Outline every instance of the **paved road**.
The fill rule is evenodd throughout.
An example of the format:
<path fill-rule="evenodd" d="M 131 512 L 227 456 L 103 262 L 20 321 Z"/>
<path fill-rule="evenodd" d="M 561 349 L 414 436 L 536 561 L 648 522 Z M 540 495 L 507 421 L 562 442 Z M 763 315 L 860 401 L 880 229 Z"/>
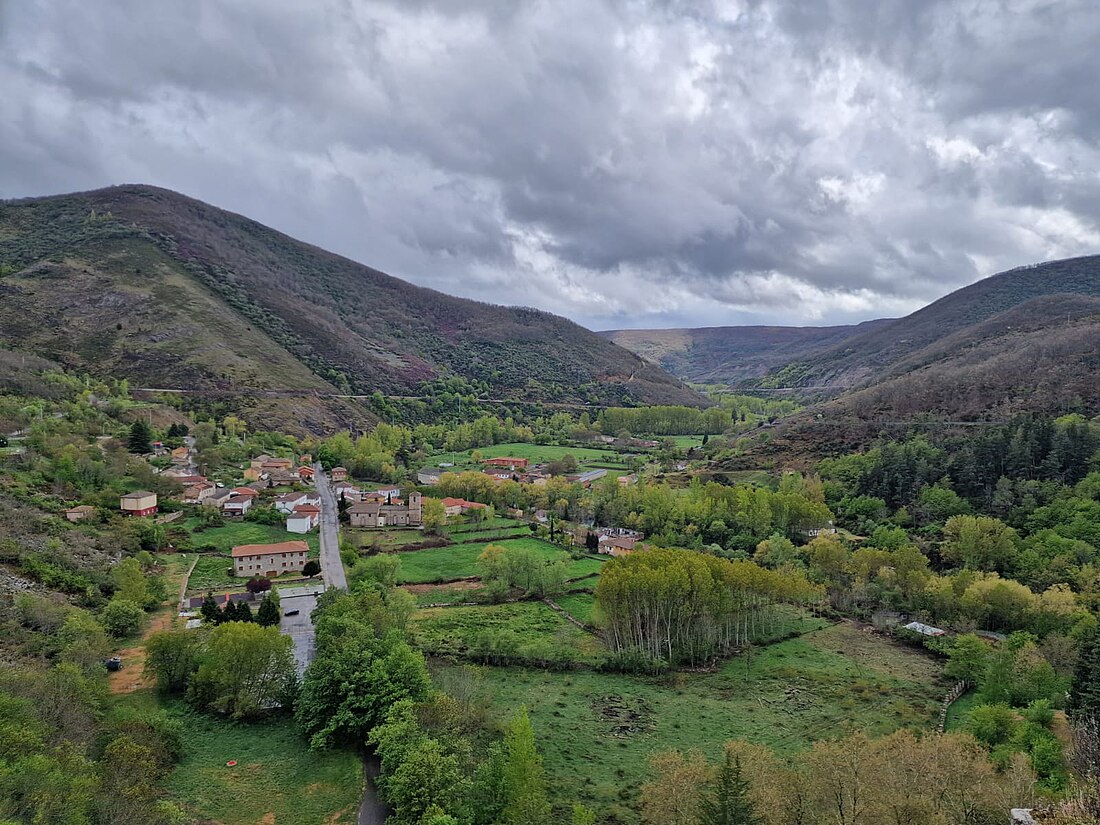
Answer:
<path fill-rule="evenodd" d="M 280 601 L 282 614 L 280 618 L 280 631 L 291 637 L 294 645 L 293 651 L 299 677 L 303 674 L 313 658 L 315 646 L 315 628 L 310 615 L 316 606 L 316 596 L 323 591 L 323 587 L 317 585 L 292 588 L 286 588 L 280 591 Z M 298 611 L 296 615 L 286 616 L 288 611 Z"/>
<path fill-rule="evenodd" d="M 327 477 L 321 465 L 318 463 L 314 465 L 315 475 L 314 479 L 321 501 L 322 512 L 320 526 L 320 562 L 326 587 L 347 590 L 348 586 L 344 569 L 339 553 L 338 506 Z"/>

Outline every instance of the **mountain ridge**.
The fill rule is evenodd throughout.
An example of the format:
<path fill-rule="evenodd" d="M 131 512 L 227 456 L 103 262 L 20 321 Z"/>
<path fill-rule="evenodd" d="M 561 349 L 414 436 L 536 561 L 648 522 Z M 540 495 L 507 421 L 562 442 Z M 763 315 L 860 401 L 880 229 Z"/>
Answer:
<path fill-rule="evenodd" d="M 221 389 L 245 387 L 414 395 L 428 383 L 458 379 L 489 393 L 521 403 L 554 401 L 605 404 L 668 403 L 702 404 L 704 399 L 655 366 L 566 319 L 540 311 L 483 304 L 413 285 L 235 214 L 166 189 L 132 184 L 71 194 L 0 202 L 0 339 L 76 368 L 105 369 L 152 387 L 172 379 L 182 388 Z"/>

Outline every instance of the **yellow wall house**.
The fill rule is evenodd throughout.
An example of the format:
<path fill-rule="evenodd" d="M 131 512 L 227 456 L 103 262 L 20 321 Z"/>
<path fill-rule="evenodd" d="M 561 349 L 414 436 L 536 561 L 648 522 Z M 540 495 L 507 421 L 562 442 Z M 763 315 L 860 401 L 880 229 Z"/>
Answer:
<path fill-rule="evenodd" d="M 157 493 L 146 491 L 136 491 L 120 497 L 120 509 L 124 514 L 136 516 L 144 516 L 153 514 L 157 512 Z"/>

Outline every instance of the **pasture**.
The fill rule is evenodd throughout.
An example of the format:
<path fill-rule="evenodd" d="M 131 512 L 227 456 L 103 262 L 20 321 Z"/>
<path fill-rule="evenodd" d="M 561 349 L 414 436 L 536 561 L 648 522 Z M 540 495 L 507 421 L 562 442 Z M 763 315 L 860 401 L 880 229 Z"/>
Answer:
<path fill-rule="evenodd" d="M 528 443 L 510 443 L 476 448 L 483 459 L 499 457 L 527 458 L 532 464 L 545 463 L 561 459 L 566 455 L 573 455 L 581 469 L 592 469 L 602 467 L 612 469 L 625 469 L 626 465 L 621 454 L 609 449 L 584 447 L 539 445 Z M 460 453 L 442 453 L 432 457 L 435 461 L 456 459 L 456 472 L 476 466 L 472 456 L 473 450 Z"/>
<path fill-rule="evenodd" d="M 355 825 L 362 784 L 362 768 L 357 755 L 350 751 L 310 751 L 308 743 L 300 737 L 291 718 L 275 717 L 256 724 L 238 724 L 191 710 L 181 701 L 160 701 L 152 689 L 127 695 L 118 701 L 147 715 L 162 710 L 185 725 L 184 747 L 181 761 L 163 783 L 170 797 L 181 803 L 193 820 L 231 825 L 315 825 L 322 822 L 331 825 Z M 232 759 L 238 763 L 232 768 L 225 764 Z"/>
<path fill-rule="evenodd" d="M 577 800 L 621 822 L 637 822 L 638 791 L 648 776 L 648 759 L 662 750 L 698 748 L 711 759 L 717 758 L 725 740 L 740 739 L 766 745 L 781 753 L 800 749 L 817 739 L 837 737 L 858 729 L 878 736 L 903 727 L 934 728 L 945 686 L 940 666 L 932 657 L 841 623 L 728 660 L 714 674 L 676 673 L 661 677 L 639 677 L 582 670 L 559 673 L 517 667 L 481 668 L 493 715 L 506 720 L 521 704 L 528 707 L 544 759 L 553 802 L 561 811 Z"/>
<path fill-rule="evenodd" d="M 403 584 L 418 584 L 447 582 L 479 575 L 477 560 L 488 544 L 495 544 L 507 548 L 526 548 L 549 560 L 563 559 L 569 561 L 569 577 L 574 578 L 598 572 L 603 564 L 599 559 L 587 556 L 574 561 L 567 551 L 557 546 L 533 537 L 525 537 L 499 541 L 466 543 L 406 552 L 397 554 L 401 562 L 397 580 Z"/>

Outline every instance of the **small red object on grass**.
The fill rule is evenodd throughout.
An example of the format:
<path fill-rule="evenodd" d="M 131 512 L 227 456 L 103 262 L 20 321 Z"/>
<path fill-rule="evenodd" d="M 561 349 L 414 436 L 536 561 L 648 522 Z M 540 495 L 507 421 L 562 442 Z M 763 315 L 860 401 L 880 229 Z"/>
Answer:
<path fill-rule="evenodd" d="M 234 767 L 238 764 L 236 760 L 230 760 L 226 762 L 226 766 L 229 767 Z"/>

